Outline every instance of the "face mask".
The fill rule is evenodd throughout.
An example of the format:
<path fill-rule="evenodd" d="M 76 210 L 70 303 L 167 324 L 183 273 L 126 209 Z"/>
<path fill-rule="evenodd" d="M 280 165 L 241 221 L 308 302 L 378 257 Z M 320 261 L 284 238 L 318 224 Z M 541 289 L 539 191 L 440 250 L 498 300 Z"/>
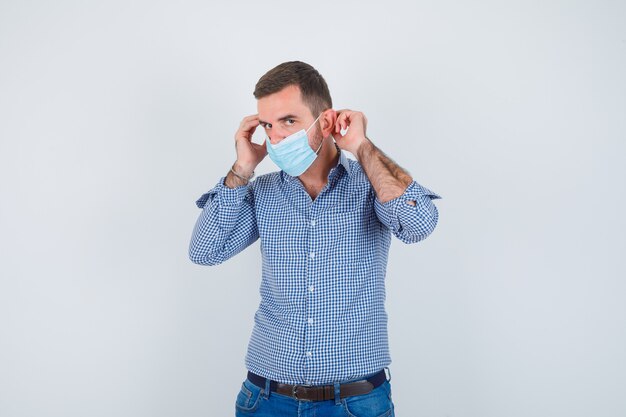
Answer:
<path fill-rule="evenodd" d="M 312 164 L 315 160 L 321 148 L 323 141 L 314 153 L 309 144 L 308 132 L 322 115 L 320 115 L 307 130 L 303 129 L 285 138 L 276 145 L 272 145 L 269 139 L 266 140 L 266 145 L 269 156 L 277 166 L 291 176 L 298 176 L 305 172 Z"/>

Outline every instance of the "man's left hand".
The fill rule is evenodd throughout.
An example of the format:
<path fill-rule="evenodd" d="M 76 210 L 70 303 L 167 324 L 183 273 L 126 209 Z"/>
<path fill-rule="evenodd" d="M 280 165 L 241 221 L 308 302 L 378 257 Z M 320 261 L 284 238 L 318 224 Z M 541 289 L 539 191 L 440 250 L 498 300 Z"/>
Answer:
<path fill-rule="evenodd" d="M 358 158 L 358 152 L 361 145 L 368 141 L 366 134 L 367 119 L 362 112 L 354 111 L 347 109 L 337 110 L 337 117 L 333 136 L 339 148 L 348 151 Z M 347 132 L 343 136 L 340 131 L 347 129 Z"/>

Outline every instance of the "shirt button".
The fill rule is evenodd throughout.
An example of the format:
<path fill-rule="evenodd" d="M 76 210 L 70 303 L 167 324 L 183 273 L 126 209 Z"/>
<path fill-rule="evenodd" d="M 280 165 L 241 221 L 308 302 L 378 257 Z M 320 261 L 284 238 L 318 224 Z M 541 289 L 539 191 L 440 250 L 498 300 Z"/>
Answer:
<path fill-rule="evenodd" d="M 310 285 L 308 289 L 310 292 L 314 292 L 315 288 L 313 285 Z"/>
<path fill-rule="evenodd" d="M 311 259 L 315 258 L 315 253 L 313 252 L 310 253 L 310 257 Z"/>
<path fill-rule="evenodd" d="M 311 356 L 312 358 L 312 352 L 308 351 L 307 353 L 306 351 L 306 356 L 310 358 Z"/>
<path fill-rule="evenodd" d="M 315 226 L 316 225 L 316 221 L 315 220 L 311 220 L 310 224 L 311 226 Z"/>
<path fill-rule="evenodd" d="M 309 318 L 308 320 L 308 324 L 312 325 L 314 323 L 314 319 L 313 318 Z"/>

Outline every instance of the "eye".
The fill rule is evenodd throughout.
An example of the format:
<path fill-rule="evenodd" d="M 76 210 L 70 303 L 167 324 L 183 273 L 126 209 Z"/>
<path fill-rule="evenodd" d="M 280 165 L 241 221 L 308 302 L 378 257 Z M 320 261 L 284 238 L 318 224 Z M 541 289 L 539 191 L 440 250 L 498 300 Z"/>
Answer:
<path fill-rule="evenodd" d="M 293 126 L 295 124 L 295 120 L 293 119 L 288 119 L 287 118 L 286 123 L 289 126 Z"/>
<path fill-rule="evenodd" d="M 268 129 L 272 127 L 271 123 L 261 123 L 261 125 L 264 129 Z"/>

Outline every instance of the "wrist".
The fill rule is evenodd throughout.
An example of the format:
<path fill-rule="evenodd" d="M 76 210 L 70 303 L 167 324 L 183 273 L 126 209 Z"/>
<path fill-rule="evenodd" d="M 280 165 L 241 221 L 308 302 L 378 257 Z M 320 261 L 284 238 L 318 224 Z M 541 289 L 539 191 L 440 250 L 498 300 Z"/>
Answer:
<path fill-rule="evenodd" d="M 228 173 L 224 182 L 225 186 L 232 189 L 235 188 L 247 185 L 254 176 L 254 170 L 250 174 L 237 171 L 236 162 L 230 169 Z"/>
<path fill-rule="evenodd" d="M 254 174 L 254 170 L 256 167 L 255 165 L 243 163 L 239 161 L 235 161 L 235 162 L 232 167 L 232 170 L 239 176 L 247 178 L 251 178 Z"/>
<path fill-rule="evenodd" d="M 354 154 L 356 158 L 360 161 L 361 161 L 363 157 L 371 153 L 372 150 L 374 146 L 372 142 L 366 137 L 364 137 L 361 141 L 359 145 Z"/>

